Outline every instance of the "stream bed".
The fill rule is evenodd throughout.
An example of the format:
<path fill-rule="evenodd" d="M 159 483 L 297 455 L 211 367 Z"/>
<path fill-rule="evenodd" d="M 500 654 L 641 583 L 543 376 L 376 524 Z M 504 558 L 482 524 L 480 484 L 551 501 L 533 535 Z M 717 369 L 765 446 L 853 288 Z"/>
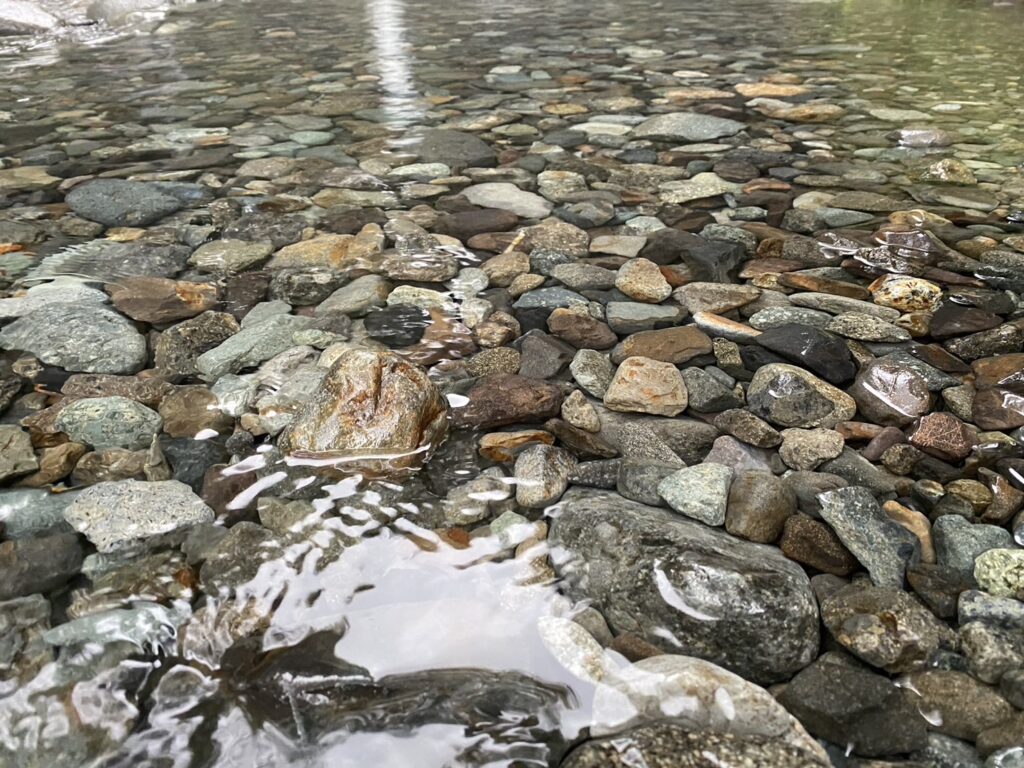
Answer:
<path fill-rule="evenodd" d="M 224 0 L 177 6 L 79 34 L 0 40 L 0 729 L 0 766 L 14 768 L 457 768 L 883 768 L 1022 768 L 1024 758 L 1024 4 L 949 0 L 506 2 Z"/>

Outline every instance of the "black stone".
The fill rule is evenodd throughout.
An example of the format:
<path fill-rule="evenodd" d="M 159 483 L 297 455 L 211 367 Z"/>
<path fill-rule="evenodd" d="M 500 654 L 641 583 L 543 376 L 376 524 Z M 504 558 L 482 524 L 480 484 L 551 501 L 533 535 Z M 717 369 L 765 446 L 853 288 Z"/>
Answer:
<path fill-rule="evenodd" d="M 429 313 L 419 308 L 409 305 L 396 305 L 378 309 L 370 312 L 364 317 L 364 323 L 368 336 L 392 348 L 406 347 L 418 343 L 430 321 Z"/>
<path fill-rule="evenodd" d="M 858 369 L 846 343 L 842 338 L 810 326 L 794 323 L 790 323 L 764 331 L 756 340 L 759 345 L 780 355 L 788 360 L 809 370 L 832 384 L 841 385 L 853 379 Z"/>

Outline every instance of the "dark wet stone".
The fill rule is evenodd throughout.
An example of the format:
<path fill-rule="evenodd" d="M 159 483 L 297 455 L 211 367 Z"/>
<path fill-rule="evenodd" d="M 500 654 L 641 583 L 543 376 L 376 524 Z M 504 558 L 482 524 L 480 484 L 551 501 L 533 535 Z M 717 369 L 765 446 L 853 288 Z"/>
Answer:
<path fill-rule="evenodd" d="M 860 486 L 850 486 L 820 494 L 821 515 L 868 572 L 874 584 L 902 589 L 906 567 L 918 561 L 920 544 L 916 537 L 888 517 L 868 489 Z"/>
<path fill-rule="evenodd" d="M 964 306 L 950 301 L 942 304 L 932 315 L 929 325 L 929 333 L 936 339 L 944 339 L 987 330 L 996 327 L 1004 321 L 999 315 L 978 308 Z"/>
<path fill-rule="evenodd" d="M 797 674 L 777 698 L 814 736 L 844 747 L 848 745 L 856 754 L 872 757 L 902 754 L 925 747 L 927 743 L 927 723 L 914 706 L 890 680 L 842 659 L 825 656 Z"/>
<path fill-rule="evenodd" d="M 777 426 L 786 427 L 834 427 L 838 422 L 850 420 L 856 411 L 856 403 L 850 396 L 801 368 L 787 364 L 772 364 L 759 368 L 751 381 L 747 394 L 749 408 L 756 415 Z"/>
<path fill-rule="evenodd" d="M 313 268 L 310 269 L 284 269 L 274 270 L 268 287 L 268 293 L 271 298 L 285 301 L 294 306 L 306 306 L 319 305 L 346 282 L 347 277 L 332 270 Z"/>
<path fill-rule="evenodd" d="M 172 439 L 162 438 L 160 445 L 172 469 L 174 479 L 184 483 L 197 492 L 201 490 L 204 475 L 208 469 L 216 464 L 226 461 L 227 453 L 222 443 L 217 440 L 196 440 L 189 438 L 180 438 Z"/>
<path fill-rule="evenodd" d="M 587 741 L 575 748 L 561 764 L 559 768 L 629 768 L 640 765 L 656 768 L 719 768 L 723 766 L 750 766 L 780 768 L 813 768 L 826 765 L 819 758 L 778 738 L 764 736 L 717 733 L 713 731 L 692 731 L 687 723 L 666 721 L 640 725 L 602 739 Z"/>
<path fill-rule="evenodd" d="M 818 649 L 817 611 L 806 575 L 775 548 L 752 544 L 665 511 L 630 502 L 606 492 L 572 489 L 563 497 L 562 512 L 551 522 L 551 544 L 566 547 L 568 557 L 559 567 L 571 598 L 592 600 L 615 632 L 632 631 L 667 652 L 691 654 L 712 661 L 760 683 L 782 680 L 809 663 Z M 726 598 L 717 591 L 712 600 L 703 585 L 710 578 L 727 578 L 732 586 Z M 666 630 L 676 641 L 666 639 Z"/>
<path fill-rule="evenodd" d="M 393 348 L 410 346 L 420 341 L 429 322 L 429 314 L 424 310 L 411 305 L 400 304 L 372 310 L 366 314 L 364 322 L 368 335 L 372 338 Z"/>
<path fill-rule="evenodd" d="M 758 344 L 782 356 L 791 362 L 801 365 L 833 384 L 843 384 L 851 380 L 856 373 L 856 367 L 846 342 L 841 338 L 811 326 L 796 324 L 787 324 L 764 331 L 756 340 Z"/>
<path fill-rule="evenodd" d="M 72 533 L 60 533 L 49 536 L 21 539 L 0 543 L 0 601 L 33 594 L 49 592 L 63 585 L 78 573 L 84 556 L 78 536 Z"/>
<path fill-rule="evenodd" d="M 447 129 L 430 129 L 422 132 L 418 140 L 410 149 L 418 154 L 420 161 L 426 163 L 443 163 L 457 172 L 467 167 L 493 167 L 497 161 L 496 154 L 491 146 L 475 135 Z"/>
<path fill-rule="evenodd" d="M 99 222 L 111 227 L 140 227 L 149 225 L 183 208 L 183 202 L 166 191 L 166 187 L 159 183 L 131 181 L 118 179 L 95 179 L 75 186 L 64 199 L 74 212 L 87 219 Z"/>
<path fill-rule="evenodd" d="M 1024 343 L 1024 326 L 1013 323 L 1006 323 L 995 328 L 943 342 L 943 346 L 954 355 L 968 362 L 982 358 L 1001 354 L 1018 353 Z"/>
<path fill-rule="evenodd" d="M 497 374 L 481 377 L 465 394 L 469 401 L 465 406 L 453 407 L 451 417 L 453 426 L 458 427 L 470 426 L 488 428 L 523 422 L 539 422 L 558 415 L 564 395 L 561 387 L 541 380 L 514 375 Z"/>
<path fill-rule="evenodd" d="M 842 477 L 833 474 L 817 471 L 794 471 L 786 474 L 784 480 L 792 489 L 796 495 L 799 510 L 815 518 L 820 518 L 820 504 L 817 497 L 820 493 L 847 486 L 849 483 Z"/>
<path fill-rule="evenodd" d="M 267 212 L 244 214 L 226 226 L 221 233 L 222 238 L 261 242 L 269 242 L 277 249 L 299 241 L 308 223 L 302 216 L 291 214 L 280 215 Z"/>
<path fill-rule="evenodd" d="M 863 368 L 847 392 L 855 399 L 861 413 L 877 425 L 904 426 L 928 412 L 931 405 L 931 396 L 926 381 L 913 371 L 894 362 L 876 359 Z"/>
<path fill-rule="evenodd" d="M 183 376 L 195 375 L 199 372 L 195 361 L 200 355 L 218 346 L 240 329 L 237 321 L 228 313 L 207 311 L 196 317 L 177 324 L 163 331 L 155 342 L 154 361 L 157 369 L 170 375 Z"/>
<path fill-rule="evenodd" d="M 575 352 L 574 348 L 562 340 L 538 330 L 531 330 L 515 342 L 521 352 L 519 374 L 523 377 L 546 380 L 559 375 L 574 358 Z"/>
<path fill-rule="evenodd" d="M 688 407 L 697 413 L 716 413 L 739 407 L 743 404 L 738 395 L 731 389 L 727 387 L 716 377 L 697 367 L 683 369 L 682 376 L 685 383 L 688 396 Z"/>
<path fill-rule="evenodd" d="M 785 555 L 791 559 L 819 571 L 839 576 L 846 576 L 858 568 L 858 562 L 831 528 L 823 523 L 798 513 L 786 519 L 779 545 Z"/>
<path fill-rule="evenodd" d="M 849 651 L 874 667 L 896 674 L 923 668 L 931 663 L 933 657 L 941 648 L 952 649 L 956 641 L 954 633 L 916 600 L 900 589 L 875 586 L 861 581 L 840 589 L 821 601 L 822 620 L 835 640 Z"/>

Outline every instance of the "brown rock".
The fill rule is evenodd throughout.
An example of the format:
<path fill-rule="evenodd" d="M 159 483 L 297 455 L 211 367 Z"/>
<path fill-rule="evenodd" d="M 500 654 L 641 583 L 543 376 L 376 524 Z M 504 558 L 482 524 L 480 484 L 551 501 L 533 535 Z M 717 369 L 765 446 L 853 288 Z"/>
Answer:
<path fill-rule="evenodd" d="M 649 643 L 641 637 L 633 633 L 627 632 L 615 636 L 609 648 L 623 655 L 628 661 L 635 662 L 648 658 L 664 654 L 664 651 Z"/>
<path fill-rule="evenodd" d="M 807 291 L 837 295 L 862 300 L 869 300 L 871 295 L 868 290 L 857 284 L 796 272 L 787 272 L 779 275 L 778 284 L 803 291 Z"/>
<path fill-rule="evenodd" d="M 1024 395 L 1001 389 L 987 389 L 976 392 L 971 407 L 971 417 L 980 428 L 987 430 L 1007 430 L 1016 428 L 1024 425 Z"/>
<path fill-rule="evenodd" d="M 466 405 L 452 409 L 452 422 L 454 427 L 475 427 L 488 428 L 523 422 L 537 422 L 558 416 L 564 395 L 561 387 L 541 380 L 514 375 L 499 374 L 481 377 L 466 394 L 469 401 Z"/>
<path fill-rule="evenodd" d="M 966 458 L 977 443 L 977 431 L 950 413 L 944 412 L 937 412 L 922 417 L 909 437 L 910 443 L 922 451 L 945 461 L 957 462 Z"/>
<path fill-rule="evenodd" d="M 586 314 L 563 308 L 556 308 L 550 314 L 547 321 L 550 332 L 578 349 L 606 349 L 615 345 L 618 341 L 618 337 L 607 324 Z"/>
<path fill-rule="evenodd" d="M 858 408 L 863 415 L 880 425 L 893 426 L 904 426 L 929 412 L 932 401 L 931 394 L 923 377 L 908 368 L 886 360 L 875 360 L 863 368 L 848 391 L 857 403 Z"/>
<path fill-rule="evenodd" d="M 975 376 L 975 387 L 979 390 L 991 388 L 998 388 L 1024 394 L 1024 353 L 1017 353 L 984 358 L 974 361 L 971 366 Z"/>
<path fill-rule="evenodd" d="M 39 467 L 38 471 L 22 479 L 17 485 L 28 487 L 41 487 L 55 483 L 69 474 L 86 451 L 87 447 L 81 443 L 67 442 L 62 444 L 43 449 L 39 461 Z"/>
<path fill-rule="evenodd" d="M 529 256 L 525 253 L 513 250 L 502 253 L 482 263 L 479 267 L 487 274 L 491 286 L 508 287 L 515 278 L 530 271 L 530 265 Z"/>
<path fill-rule="evenodd" d="M 193 438 L 209 430 L 222 434 L 230 432 L 234 425 L 234 419 L 220 410 L 218 398 L 205 387 L 197 385 L 179 387 L 165 397 L 158 410 L 163 420 L 163 431 L 172 437 L 184 437 Z"/>
<path fill-rule="evenodd" d="M 105 287 L 117 309 L 137 321 L 160 325 L 179 321 L 193 317 L 216 306 L 218 299 L 217 287 L 209 283 L 178 282 L 166 278 L 148 277 L 128 277 Z"/>
<path fill-rule="evenodd" d="M 820 571 L 838 576 L 847 576 L 859 567 L 859 563 L 828 525 L 803 515 L 795 515 L 787 518 L 779 545 L 785 555 L 795 561 Z"/>
<path fill-rule="evenodd" d="M 660 330 L 642 331 L 626 337 L 611 353 L 612 362 L 618 364 L 630 357 L 642 357 L 678 365 L 686 362 L 697 356 L 711 353 L 713 348 L 711 338 L 696 326 L 680 326 Z"/>
<path fill-rule="evenodd" d="M 604 405 L 612 410 L 645 413 L 667 416 L 676 416 L 686 408 L 688 399 L 686 385 L 678 369 L 672 364 L 641 357 L 629 357 L 620 364 L 604 396 Z"/>
<path fill-rule="evenodd" d="M 933 723 L 933 729 L 951 737 L 974 741 L 982 731 L 1005 722 L 1015 714 L 1014 708 L 994 689 L 959 671 L 934 669 L 911 673 L 906 678 L 920 697 L 915 699 L 923 711 L 937 711 L 942 720 Z"/>
<path fill-rule="evenodd" d="M 63 394 L 79 398 L 118 396 L 136 401 L 154 410 L 166 395 L 174 389 L 173 385 L 159 377 L 144 378 L 106 374 L 86 374 L 80 373 L 69 376 L 60 390 Z"/>
<path fill-rule="evenodd" d="M 115 448 L 83 454 L 70 476 L 75 485 L 91 485 L 101 482 L 128 479 L 144 479 L 144 473 L 147 451 L 131 451 Z"/>
<path fill-rule="evenodd" d="M 512 462 L 519 451 L 527 446 L 537 444 L 553 445 L 555 437 L 550 433 L 540 429 L 489 433 L 482 436 L 479 443 L 479 454 L 493 461 L 501 463 Z"/>
<path fill-rule="evenodd" d="M 237 321 L 231 314 L 210 311 L 175 325 L 163 331 L 155 343 L 154 360 L 157 370 L 170 376 L 186 376 L 198 374 L 195 360 L 202 354 L 217 346 L 238 331 L 240 327 Z"/>
<path fill-rule="evenodd" d="M 342 353 L 328 371 L 319 389 L 282 434 L 279 444 L 282 450 L 302 458 L 330 460 L 333 467 L 340 471 L 385 474 L 419 467 L 448 434 L 448 411 L 446 401 L 424 371 L 391 352 L 353 348 Z"/>
<path fill-rule="evenodd" d="M 725 526 L 728 532 L 745 539 L 760 543 L 774 543 L 782 533 L 786 520 L 796 512 L 797 502 L 795 494 L 783 480 L 768 472 L 744 471 L 735 475 L 729 490 Z"/>

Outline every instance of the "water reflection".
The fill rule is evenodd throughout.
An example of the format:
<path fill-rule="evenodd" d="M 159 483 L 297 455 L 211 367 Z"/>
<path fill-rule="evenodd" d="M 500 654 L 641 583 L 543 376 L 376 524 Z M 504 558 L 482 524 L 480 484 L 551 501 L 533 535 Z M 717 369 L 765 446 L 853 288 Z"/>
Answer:
<path fill-rule="evenodd" d="M 384 115 L 384 122 L 390 129 L 403 130 L 415 124 L 423 116 L 419 100 L 420 96 L 416 88 L 413 75 L 413 61 L 410 45 L 406 38 L 403 0 L 367 0 L 367 12 L 373 44 L 373 68 L 378 74 L 383 95 L 380 108 Z"/>

